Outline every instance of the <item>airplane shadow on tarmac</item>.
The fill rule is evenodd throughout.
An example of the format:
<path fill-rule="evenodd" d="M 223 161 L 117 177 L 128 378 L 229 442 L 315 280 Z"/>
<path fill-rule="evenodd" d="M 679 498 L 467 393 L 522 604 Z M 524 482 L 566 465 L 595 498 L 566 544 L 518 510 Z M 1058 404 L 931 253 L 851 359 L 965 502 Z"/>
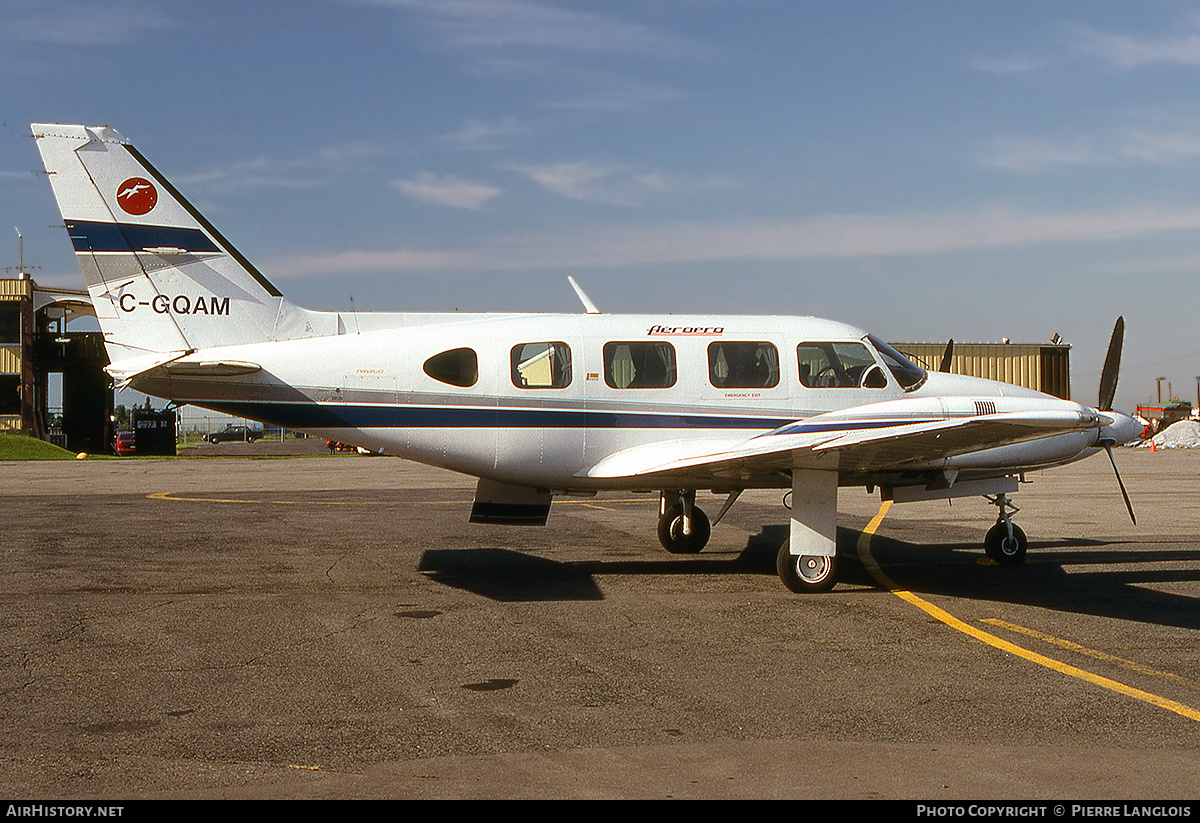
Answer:
<path fill-rule="evenodd" d="M 1161 549 L 1145 548 L 1146 543 L 1079 539 L 1032 543 L 1025 564 L 1010 567 L 983 563 L 982 533 L 977 543 L 916 544 L 876 534 L 869 543 L 875 560 L 896 585 L 914 593 L 1009 603 L 1181 628 L 1200 629 L 1200 610 L 1197 598 L 1150 589 L 1138 584 L 1200 582 L 1200 547 L 1185 542 L 1159 541 Z M 423 553 L 418 570 L 439 583 L 499 601 L 603 600 L 596 575 L 775 575 L 775 556 L 787 533 L 787 525 L 764 525 L 736 555 L 663 556 L 659 558 L 601 559 L 563 562 L 504 548 L 429 549 Z M 850 589 L 885 591 L 858 559 L 857 548 L 862 531 L 843 527 L 838 530 L 840 581 L 832 595 L 808 595 L 825 598 Z"/>
<path fill-rule="evenodd" d="M 943 595 L 976 600 L 1020 604 L 1064 612 L 1083 614 L 1189 629 L 1200 629 L 1200 598 L 1148 588 L 1155 584 L 1200 584 L 1200 546 L 1180 540 L 1124 540 L 1076 539 L 1036 542 L 1031 540 L 1025 563 L 1014 566 L 984 565 L 981 547 L 958 544 L 915 544 L 876 535 L 871 538 L 871 554 L 897 585 L 916 594 Z M 867 573 L 856 560 L 842 566 L 845 580 L 847 564 Z"/>

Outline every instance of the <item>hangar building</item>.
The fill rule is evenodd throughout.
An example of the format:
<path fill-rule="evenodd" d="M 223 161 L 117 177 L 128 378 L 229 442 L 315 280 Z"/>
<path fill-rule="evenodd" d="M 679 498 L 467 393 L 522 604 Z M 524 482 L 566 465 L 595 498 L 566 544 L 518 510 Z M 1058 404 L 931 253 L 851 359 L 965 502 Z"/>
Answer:
<path fill-rule="evenodd" d="M 103 370 L 108 363 L 101 332 L 68 330 L 69 322 L 81 316 L 95 316 L 87 291 L 39 287 L 34 280 L 23 274 L 14 279 L 0 279 L 0 432 L 19 432 L 56 443 L 72 451 L 108 452 L 112 439 L 113 392 L 110 378 Z M 50 375 L 62 374 L 62 414 L 50 414 Z"/>
<path fill-rule="evenodd" d="M 1070 400 L 1069 344 L 1058 342 L 1042 344 L 994 343 L 956 343 L 953 346 L 949 371 L 953 373 L 1005 382 L 1040 391 L 1065 400 Z M 940 368 L 946 344 L 920 343 L 892 343 L 894 347 L 928 370 L 935 371 Z"/>

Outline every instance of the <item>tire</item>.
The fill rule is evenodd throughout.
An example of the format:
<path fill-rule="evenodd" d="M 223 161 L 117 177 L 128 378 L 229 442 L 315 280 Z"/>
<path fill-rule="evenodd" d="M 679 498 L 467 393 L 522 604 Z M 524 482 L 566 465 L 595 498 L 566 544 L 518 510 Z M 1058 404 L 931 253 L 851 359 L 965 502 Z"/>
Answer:
<path fill-rule="evenodd" d="M 1012 523 L 1012 540 L 1008 535 L 1008 527 L 1001 521 L 992 527 L 985 536 L 985 552 L 988 557 L 1000 565 L 1016 565 L 1024 562 L 1028 545 L 1026 535 L 1018 525 Z"/>
<path fill-rule="evenodd" d="M 814 555 L 806 556 L 794 555 L 790 554 L 790 540 L 785 540 L 781 546 L 777 555 L 777 572 L 785 587 L 795 593 L 802 594 L 823 593 L 832 590 L 836 584 L 838 573 L 838 558 Z"/>
<path fill-rule="evenodd" d="M 661 546 L 672 554 L 695 554 L 700 552 L 707 543 L 711 535 L 711 524 L 706 514 L 696 506 L 692 507 L 691 534 L 686 537 L 682 534 L 682 509 L 677 506 L 669 509 L 659 520 L 657 531 Z"/>

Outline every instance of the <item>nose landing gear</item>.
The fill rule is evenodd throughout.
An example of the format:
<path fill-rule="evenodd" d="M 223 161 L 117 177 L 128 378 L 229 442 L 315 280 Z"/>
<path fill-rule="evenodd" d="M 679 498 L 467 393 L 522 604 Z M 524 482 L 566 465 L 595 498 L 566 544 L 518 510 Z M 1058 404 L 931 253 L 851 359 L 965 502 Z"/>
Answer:
<path fill-rule="evenodd" d="M 999 508 L 999 516 L 996 524 L 987 532 L 984 543 L 985 553 L 991 560 L 1002 565 L 1014 565 L 1022 563 L 1025 559 L 1028 542 L 1025 534 L 1021 528 L 1012 522 L 1010 515 L 1020 510 L 1007 499 L 1006 493 L 1000 493 L 994 498 L 987 499 Z"/>

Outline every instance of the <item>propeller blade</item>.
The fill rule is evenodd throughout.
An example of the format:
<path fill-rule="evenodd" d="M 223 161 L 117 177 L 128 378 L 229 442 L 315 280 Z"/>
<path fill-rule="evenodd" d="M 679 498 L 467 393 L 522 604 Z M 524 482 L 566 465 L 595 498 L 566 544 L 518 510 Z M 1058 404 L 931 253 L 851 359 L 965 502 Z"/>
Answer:
<path fill-rule="evenodd" d="M 950 371 L 953 354 L 954 341 L 951 337 L 948 342 L 943 354 L 940 366 L 939 371 L 945 373 L 949 373 Z"/>
<path fill-rule="evenodd" d="M 1133 508 L 1118 470 L 1115 461 L 1111 446 L 1105 444 L 1104 448 L 1109 457 L 1112 466 L 1132 523 L 1136 526 L 1136 519 Z"/>
<path fill-rule="evenodd" d="M 1102 411 L 1112 410 L 1117 384 L 1124 330 L 1123 316 L 1117 319 L 1102 372 L 1100 384 L 1098 409 Z"/>

